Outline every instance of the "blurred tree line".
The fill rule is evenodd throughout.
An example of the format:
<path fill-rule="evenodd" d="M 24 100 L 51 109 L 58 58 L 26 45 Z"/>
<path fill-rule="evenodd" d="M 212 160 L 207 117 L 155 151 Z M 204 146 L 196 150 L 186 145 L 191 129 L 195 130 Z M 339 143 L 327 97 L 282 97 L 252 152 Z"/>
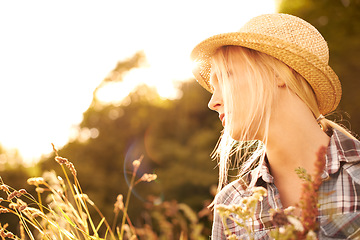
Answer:
<path fill-rule="evenodd" d="M 360 63 L 359 59 L 360 53 L 360 0 L 280 0 L 278 8 L 280 12 L 292 14 L 301 17 L 316 27 L 324 37 L 328 44 L 330 55 L 330 65 L 337 74 L 341 82 L 343 93 L 341 101 L 335 115 L 329 118 L 341 120 L 340 115 L 343 115 L 345 122 L 342 123 L 353 132 L 359 135 L 360 133 Z"/>
<path fill-rule="evenodd" d="M 217 184 L 217 176 L 216 163 L 210 160 L 209 156 L 217 141 L 221 128 L 217 115 L 206 108 L 210 95 L 195 82 L 184 82 L 180 89 L 182 93 L 181 99 L 173 100 L 162 99 L 155 90 L 145 85 L 140 86 L 119 104 L 101 104 L 96 97 L 96 89 L 92 103 L 88 110 L 83 114 L 83 120 L 78 129 L 78 138 L 74 141 L 70 142 L 59 151 L 60 155 L 67 158 L 74 163 L 78 173 L 78 178 L 83 189 L 110 220 L 113 215 L 113 205 L 118 194 L 126 195 L 133 161 L 144 154 L 144 159 L 138 173 L 139 178 L 145 173 L 155 173 L 158 177 L 155 182 L 138 184 L 134 190 L 130 206 L 130 218 L 136 220 L 140 216 L 148 196 L 155 198 L 158 203 L 175 199 L 179 202 L 187 204 L 196 211 L 200 211 L 204 207 L 202 202 L 212 198 L 210 187 Z M 114 70 L 110 74 L 99 86 L 102 86 L 109 82 L 120 81 L 127 71 L 140 66 L 145 61 L 142 53 L 137 53 L 131 58 L 118 63 Z M 42 170 L 59 169 L 52 156 L 40 163 Z"/>
<path fill-rule="evenodd" d="M 216 162 L 210 160 L 210 156 L 222 129 L 217 114 L 206 108 L 210 95 L 194 81 L 188 81 L 181 84 L 180 89 L 182 96 L 175 100 L 163 100 L 155 90 L 147 86 L 140 86 L 134 91 L 120 104 L 102 104 L 96 98 L 96 91 L 109 82 L 121 81 L 126 73 L 133 68 L 141 67 L 145 60 L 142 53 L 137 53 L 132 58 L 119 62 L 115 68 L 95 90 L 93 102 L 83 116 L 83 120 L 78 129 L 78 137 L 59 150 L 60 155 L 67 158 L 75 164 L 83 191 L 96 203 L 111 222 L 113 214 L 113 205 L 119 193 L 126 195 L 132 161 L 144 155 L 143 163 L 139 171 L 139 178 L 144 173 L 155 173 L 159 176 L 155 182 L 141 183 L 135 187 L 130 206 L 130 216 L 137 224 L 141 224 L 145 203 L 151 201 L 158 204 L 175 199 L 178 202 L 185 203 L 198 212 L 204 207 L 204 201 L 212 199 L 211 187 L 217 184 L 217 175 Z M 360 0 L 283 0 L 278 3 L 280 12 L 294 14 L 312 23 L 323 35 L 327 41 L 330 49 L 330 65 L 339 76 L 343 89 L 343 96 L 338 110 L 340 114 L 349 113 L 351 125 L 344 124 L 356 133 L 360 134 L 360 101 L 358 92 L 360 88 L 360 62 L 356 60 L 360 53 Z M 59 174 L 61 169 L 51 156 L 39 162 L 37 168 L 12 167 L 2 168 L 0 173 L 5 182 L 17 188 L 24 188 L 27 178 L 31 176 L 39 176 L 41 172 L 55 169 Z M 12 221 L 8 218 L 0 215 L 0 223 Z M 203 219 L 209 229 L 210 221 Z M 0 147 L 0 154 L 4 151 Z M 25 187 L 30 191 L 31 187 Z"/>
<path fill-rule="evenodd" d="M 92 104 L 83 115 L 83 120 L 78 128 L 77 138 L 66 145 L 59 150 L 59 155 L 74 163 L 82 189 L 98 207 L 110 223 L 114 217 L 113 208 L 118 194 L 126 195 L 132 168 L 132 162 L 143 155 L 144 159 L 138 171 L 138 179 L 145 173 L 154 173 L 158 176 L 156 182 L 141 182 L 134 188 L 129 210 L 129 214 L 135 225 L 141 225 L 145 209 L 149 202 L 156 205 L 174 200 L 186 204 L 198 213 L 212 198 L 211 187 L 217 185 L 217 175 L 216 162 L 212 161 L 209 156 L 216 143 L 222 128 L 216 113 L 208 110 L 207 105 L 210 94 L 193 81 L 183 82 L 180 88 L 182 94 L 180 98 L 175 100 L 162 99 L 154 89 L 144 85 L 138 87 L 123 100 L 121 104 L 103 104 L 96 97 L 96 92 L 103 86 L 110 82 L 120 81 L 129 70 L 139 67 L 146 61 L 145 56 L 140 52 L 130 58 L 120 62 L 95 90 Z M 8 169 L 0 173 L 6 183 L 18 189 L 25 188 L 37 196 L 33 188 L 26 186 L 26 179 L 31 176 L 38 176 L 43 172 L 54 170 L 62 177 L 61 167 L 54 160 L 54 154 L 38 162 L 36 173 L 20 168 Z M 100 217 L 93 211 L 94 219 L 100 222 Z M 3 220 L 0 215 L 0 222 L 9 222 L 8 217 Z M 211 223 L 207 220 L 207 228 L 208 232 Z M 175 207 L 178 205 L 170 204 Z"/>

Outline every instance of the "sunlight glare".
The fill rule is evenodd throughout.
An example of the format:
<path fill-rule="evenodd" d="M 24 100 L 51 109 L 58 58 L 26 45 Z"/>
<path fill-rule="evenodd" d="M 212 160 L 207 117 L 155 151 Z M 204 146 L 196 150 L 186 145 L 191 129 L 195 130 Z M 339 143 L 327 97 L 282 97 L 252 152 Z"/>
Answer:
<path fill-rule="evenodd" d="M 83 114 L 91 104 L 94 90 L 113 68 L 116 62 L 143 50 L 150 66 L 130 70 L 121 82 L 109 84 L 98 91 L 98 98 L 103 102 L 120 104 L 137 85 L 145 84 L 156 88 L 160 97 L 173 99 L 179 97 L 180 93 L 177 87 L 180 82 L 192 79 L 192 64 L 188 56 L 195 45 L 209 36 L 223 32 L 236 30 L 251 17 L 259 14 L 275 12 L 275 0 L 226 0 L 222 1 L 208 0 L 199 1 L 187 0 L 179 2 L 161 0 L 145 1 L 122 1 L 64 1 L 59 3 L 43 0 L 33 1 L 0 1 L 0 22 L 5 23 L 0 26 L 1 39 L 0 50 L 0 64 L 3 68 L 0 72 L 0 101 L 2 112 L 0 120 L 0 144 L 8 149 L 17 148 L 26 161 L 36 160 L 43 154 L 49 154 L 52 150 L 50 143 L 54 143 L 60 149 L 74 136 L 74 131 L 82 120 Z M 94 129 L 91 136 L 88 131 L 83 133 L 83 139 L 97 135 Z M 111 117 L 117 117 L 116 112 Z"/>

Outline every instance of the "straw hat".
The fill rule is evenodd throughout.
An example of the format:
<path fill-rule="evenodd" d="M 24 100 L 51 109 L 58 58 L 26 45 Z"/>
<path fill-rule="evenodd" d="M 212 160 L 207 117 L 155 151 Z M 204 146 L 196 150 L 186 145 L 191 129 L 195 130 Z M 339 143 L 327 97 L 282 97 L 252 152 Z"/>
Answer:
<path fill-rule="evenodd" d="M 206 89 L 210 92 L 212 92 L 209 82 L 211 65 L 210 61 L 212 56 L 219 47 L 228 45 L 241 46 L 256 50 L 272 56 L 283 62 L 303 76 L 311 86 L 315 93 L 321 114 L 325 114 L 335 110 L 339 103 L 341 98 L 341 85 L 336 73 L 328 66 L 329 58 L 329 53 L 326 41 L 314 27 L 305 21 L 292 15 L 276 13 L 261 15 L 252 19 L 247 23 L 237 32 L 226 33 L 213 36 L 203 41 L 194 48 L 191 54 L 191 58 L 197 63 L 193 70 L 196 80 Z"/>

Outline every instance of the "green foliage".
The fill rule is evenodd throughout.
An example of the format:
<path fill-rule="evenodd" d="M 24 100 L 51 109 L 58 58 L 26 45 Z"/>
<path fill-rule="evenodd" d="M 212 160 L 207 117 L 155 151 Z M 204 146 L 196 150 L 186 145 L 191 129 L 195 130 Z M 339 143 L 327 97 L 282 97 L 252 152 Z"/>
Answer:
<path fill-rule="evenodd" d="M 360 135 L 360 96 L 358 93 L 360 89 L 360 83 L 359 79 L 360 73 L 360 63 L 358 59 L 360 52 L 360 0 L 341 0 L 336 1 L 332 0 L 280 0 L 279 11 L 282 12 L 292 14 L 300 17 L 308 21 L 318 29 L 324 37 L 328 43 L 330 54 L 330 65 L 340 78 L 343 90 L 343 95 L 337 112 L 343 115 L 345 111 L 351 116 L 350 124 L 344 124 L 354 132 Z"/>
<path fill-rule="evenodd" d="M 55 160 L 61 167 L 64 178 L 57 175 L 55 171 L 43 173 L 43 177 L 28 178 L 27 183 L 36 187 L 37 198 L 24 189 L 17 190 L 6 184 L 0 178 L 0 216 L 7 216 L 6 223 L 0 223 L 0 238 L 5 239 L 47 239 L 97 239 L 128 240 L 144 239 L 149 240 L 154 239 L 186 239 L 197 240 L 206 239 L 209 234 L 202 222 L 198 219 L 209 214 L 197 215 L 188 205 L 174 201 L 167 201 L 159 203 L 156 198 L 149 196 L 146 206 L 146 210 L 142 214 L 140 226 L 134 226 L 127 213 L 130 204 L 135 203 L 130 200 L 133 187 L 140 183 L 147 183 L 156 180 L 156 174 L 144 174 L 137 178 L 137 173 L 141 167 L 143 157 L 132 161 L 131 180 L 125 202 L 122 194 L 118 194 L 114 207 L 114 217 L 111 226 L 95 203 L 83 192 L 77 177 L 77 172 L 72 162 L 58 155 L 57 151 L 54 146 Z M 94 221 L 93 215 L 88 211 L 91 207 L 101 219 Z M 8 226 L 9 217 L 15 217 L 19 223 L 13 222 Z M 120 225 L 116 225 L 116 220 L 122 215 Z M 9 228 L 17 230 L 12 232 Z"/>
<path fill-rule="evenodd" d="M 299 167 L 295 169 L 295 171 L 299 178 L 303 180 L 304 181 L 311 181 L 311 175 L 307 173 L 306 169 L 302 168 L 303 167 Z"/>
<path fill-rule="evenodd" d="M 127 193 L 128 185 L 124 182 L 129 181 L 128 172 L 131 167 L 131 161 L 144 155 L 142 166 L 143 170 L 139 170 L 139 176 L 145 172 L 155 173 L 159 176 L 155 182 L 145 183 L 135 187 L 128 214 L 135 224 L 140 222 L 144 211 L 143 205 L 147 202 L 148 194 L 155 195 L 159 202 L 175 200 L 188 205 L 197 212 L 203 208 L 203 202 L 213 197 L 210 191 L 211 186 L 216 185 L 218 172 L 215 168 L 217 164 L 210 159 L 210 154 L 215 146 L 222 127 L 216 113 L 212 112 L 206 107 L 210 95 L 194 81 L 183 83 L 181 87 L 182 97 L 176 100 L 163 100 L 154 89 L 146 86 L 140 86 L 127 97 L 121 105 L 102 105 L 96 101 L 96 94 L 94 94 L 94 102 L 84 114 L 78 132 L 79 137 L 59 150 L 59 154 L 70 159 L 77 166 L 78 178 L 82 184 L 82 188 L 102 211 L 106 219 L 113 215 L 113 205 L 117 195 Z M 52 155 L 49 159 L 44 159 L 41 164 L 43 170 L 58 169 Z M 127 68 L 120 71 L 127 71 L 131 68 L 126 64 Z M 98 134 L 82 134 L 94 132 Z"/>

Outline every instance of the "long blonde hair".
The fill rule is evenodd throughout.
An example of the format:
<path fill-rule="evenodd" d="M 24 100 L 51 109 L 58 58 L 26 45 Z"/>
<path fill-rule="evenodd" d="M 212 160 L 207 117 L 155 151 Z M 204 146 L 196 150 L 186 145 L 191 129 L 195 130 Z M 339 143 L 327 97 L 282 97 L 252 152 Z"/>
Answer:
<path fill-rule="evenodd" d="M 224 103 L 225 111 L 225 118 L 226 125 L 212 156 L 218 159 L 219 173 L 219 177 L 218 192 L 227 184 L 229 167 L 232 158 L 235 160 L 233 163 L 235 167 L 239 168 L 239 176 L 242 177 L 257 165 L 264 161 L 269 125 L 270 115 L 273 103 L 277 98 L 277 78 L 281 79 L 289 90 L 296 94 L 308 107 L 312 112 L 315 119 L 319 117 L 320 113 L 315 95 L 311 87 L 302 76 L 282 62 L 266 54 L 247 48 L 235 46 L 224 46 L 219 48 L 212 58 L 211 67 L 212 74 L 215 74 L 220 84 Z M 337 124 L 323 117 L 319 122 L 323 130 L 326 131 L 330 128 L 335 128 L 339 130 L 350 137 L 354 138 L 349 132 Z M 240 127 L 234 133 L 234 119 Z M 258 138 L 260 129 L 263 137 Z M 237 142 L 231 137 L 236 134 Z M 255 179 L 252 179 L 250 185 L 254 184 Z"/>

